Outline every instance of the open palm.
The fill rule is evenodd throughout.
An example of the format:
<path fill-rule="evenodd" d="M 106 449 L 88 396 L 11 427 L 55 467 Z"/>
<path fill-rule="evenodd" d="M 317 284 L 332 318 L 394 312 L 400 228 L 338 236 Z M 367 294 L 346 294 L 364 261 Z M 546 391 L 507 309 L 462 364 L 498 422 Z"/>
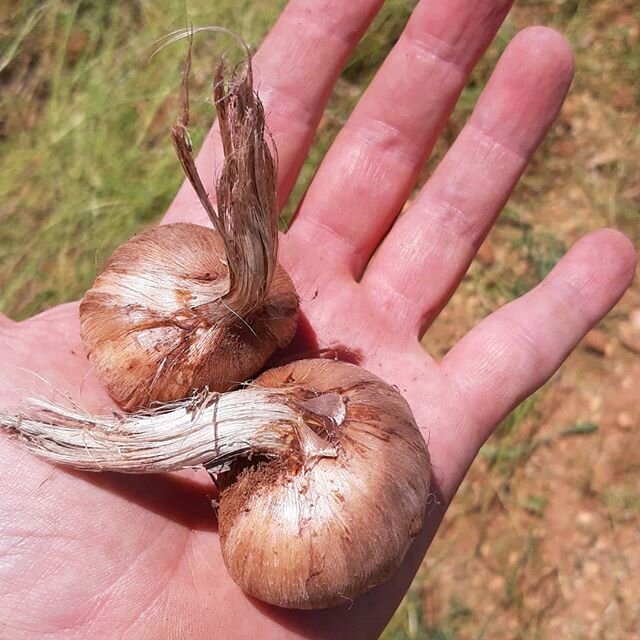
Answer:
<path fill-rule="evenodd" d="M 473 66 L 494 35 L 511 3 L 504 0 L 433 0 L 419 4 L 405 31 L 325 159 L 288 233 L 282 237 L 280 256 L 303 300 L 301 325 L 294 346 L 299 353 L 325 347 L 342 350 L 401 390 L 428 440 L 434 467 L 434 505 L 425 530 L 394 579 L 347 607 L 320 612 L 290 612 L 269 607 L 244 596 L 227 575 L 220 556 L 207 479 L 197 472 L 145 477 L 82 474 L 54 468 L 30 456 L 7 438 L 0 441 L 0 638 L 251 638 L 371 638 L 380 632 L 402 596 L 469 464 L 499 419 L 549 378 L 582 336 L 619 298 L 633 275 L 635 260 L 631 243 L 614 231 L 597 231 L 576 244 L 539 287 L 485 319 L 438 363 L 427 357 L 418 340 L 458 285 L 475 253 L 560 106 L 572 76 L 572 56 L 562 37 L 541 27 L 521 32 L 507 49 L 464 130 L 405 215 L 395 220 Z M 294 181 L 339 71 L 382 1 L 292 0 L 255 59 L 256 81 L 279 152 L 279 194 L 284 201 Z M 20 324 L 0 318 L 2 360 L 0 403 L 10 407 L 26 395 L 66 393 L 91 410 L 108 411 L 113 404 L 89 370 L 78 332 L 78 307 L 75 303 L 56 308 Z M 206 216 L 189 186 L 184 186 L 164 220 L 206 223 Z M 199 157 L 204 183 L 211 183 L 221 153 L 214 127 Z"/>

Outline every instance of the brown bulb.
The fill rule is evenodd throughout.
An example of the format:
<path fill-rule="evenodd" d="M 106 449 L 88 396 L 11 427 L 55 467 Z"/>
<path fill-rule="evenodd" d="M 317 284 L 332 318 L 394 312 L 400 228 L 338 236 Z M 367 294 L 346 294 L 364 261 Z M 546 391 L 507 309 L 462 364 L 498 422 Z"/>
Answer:
<path fill-rule="evenodd" d="M 277 263 L 277 237 L 276 165 L 265 139 L 264 111 L 259 99 L 253 91 L 250 58 L 244 71 L 227 71 L 222 63 L 216 68 L 214 96 L 225 159 L 216 186 L 217 209 L 212 205 L 196 169 L 187 129 L 190 52 L 185 63 L 181 115 L 172 130 L 172 139 L 181 165 L 209 216 L 215 229 L 189 224 L 164 225 L 141 234 L 117 249 L 80 305 L 81 333 L 89 358 L 99 379 L 122 408 L 132 410 L 190 396 L 195 389 L 228 390 L 258 373 L 276 349 L 287 345 L 296 331 L 298 301 L 291 279 Z"/>
<path fill-rule="evenodd" d="M 305 609 L 323 608 L 346 603 L 387 579 L 399 566 L 411 542 L 423 525 L 429 489 L 429 459 L 425 444 L 406 402 L 396 390 L 360 367 L 333 361 L 308 359 L 265 372 L 254 383 L 285 393 L 303 417 L 306 426 L 333 449 L 333 453 L 322 448 L 314 455 L 319 442 L 312 442 L 301 456 L 288 455 L 247 468 L 220 496 L 219 529 L 224 560 L 231 575 L 245 592 L 276 606 Z"/>
<path fill-rule="evenodd" d="M 127 410 L 148 406 L 153 402 L 170 401 L 190 396 L 194 390 L 208 386 L 211 390 L 226 391 L 251 377 L 262 368 L 275 350 L 288 344 L 295 333 L 298 301 L 292 281 L 278 264 L 266 294 L 256 308 L 241 315 L 226 306 L 225 295 L 229 289 L 229 274 L 223 242 L 215 230 L 191 224 L 178 223 L 155 228 L 134 238 L 116 250 L 81 303 L 81 334 L 91 362 L 99 378 L 117 402 Z"/>

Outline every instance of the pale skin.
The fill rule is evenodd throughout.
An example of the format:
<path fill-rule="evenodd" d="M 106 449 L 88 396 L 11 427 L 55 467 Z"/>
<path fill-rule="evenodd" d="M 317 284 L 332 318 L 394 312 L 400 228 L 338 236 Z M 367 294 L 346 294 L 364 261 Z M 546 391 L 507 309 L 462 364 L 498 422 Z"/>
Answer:
<path fill-rule="evenodd" d="M 313 613 L 282 611 L 246 598 L 229 578 L 221 561 L 207 478 L 192 472 L 170 476 L 123 476 L 71 473 L 38 461 L 6 437 L 0 437 L 0 637 L 19 639 L 174 638 L 368 638 L 377 637 L 401 599 L 469 465 L 500 419 L 551 376 L 583 336 L 613 306 L 630 283 L 636 265 L 632 243 L 613 229 L 594 232 L 577 242 L 539 286 L 482 321 L 438 363 L 429 357 L 418 341 L 457 286 L 479 246 L 558 111 L 573 76 L 572 55 L 563 37 L 547 28 L 532 28 L 520 33 L 504 53 L 473 114 L 451 150 L 400 220 L 395 219 L 475 62 L 492 39 L 511 3 L 503 0 L 432 0 L 419 4 L 404 33 L 326 157 L 288 233 L 282 237 L 280 255 L 301 296 L 304 321 L 296 346 L 301 349 L 342 346 L 362 355 L 361 364 L 398 387 L 409 402 L 428 443 L 433 462 L 434 489 L 441 504 L 431 510 L 426 528 L 393 579 L 347 607 Z M 279 197 L 284 203 L 306 153 L 330 91 L 348 55 L 381 4 L 380 0 L 292 0 L 255 58 L 256 81 L 279 152 Z M 88 409 L 107 411 L 114 405 L 89 370 L 78 333 L 78 306 L 71 302 L 20 323 L 0 318 L 0 402 L 7 408 L 29 395 L 69 394 Z M 182 188 L 164 220 L 206 223 L 205 215 L 189 185 Z M 200 154 L 199 166 L 206 184 L 211 184 L 220 154 L 214 127 Z"/>

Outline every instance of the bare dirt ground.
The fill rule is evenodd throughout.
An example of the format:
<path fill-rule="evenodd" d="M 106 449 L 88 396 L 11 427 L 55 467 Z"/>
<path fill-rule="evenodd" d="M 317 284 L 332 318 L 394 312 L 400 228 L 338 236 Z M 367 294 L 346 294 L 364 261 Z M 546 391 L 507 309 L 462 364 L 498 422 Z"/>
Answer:
<path fill-rule="evenodd" d="M 423 626 L 454 638 L 580 638 L 625 639 L 640 636 L 640 449 L 636 443 L 640 409 L 638 382 L 640 375 L 640 295 L 637 284 L 609 319 L 585 340 L 549 386 L 520 415 L 505 424 L 499 438 L 488 444 L 469 474 L 426 561 L 418 596 L 423 606 Z M 447 343 L 444 327 L 453 325 L 443 322 L 433 339 Z M 455 304 L 445 315 L 455 316 Z"/>
<path fill-rule="evenodd" d="M 640 425 L 640 284 L 637 278 L 632 288 L 599 327 L 590 333 L 548 386 L 506 420 L 475 462 L 405 604 L 403 634 L 410 638 L 628 639 L 640 637 L 640 450 L 637 438 Z M 639 23 L 632 21 L 628 5 L 599 2 L 572 32 L 577 54 L 577 78 L 561 116 L 499 224 L 487 240 L 461 288 L 425 340 L 430 351 L 441 356 L 476 321 L 545 274 L 560 252 L 588 230 L 609 224 L 625 230 L 638 242 L 640 229 L 637 159 L 640 155 L 637 78 L 625 80 L 614 52 L 625 45 L 637 47 Z M 536 8 L 524 8 L 513 17 L 516 24 L 534 21 Z M 634 64 L 626 58 L 625 71 Z"/>

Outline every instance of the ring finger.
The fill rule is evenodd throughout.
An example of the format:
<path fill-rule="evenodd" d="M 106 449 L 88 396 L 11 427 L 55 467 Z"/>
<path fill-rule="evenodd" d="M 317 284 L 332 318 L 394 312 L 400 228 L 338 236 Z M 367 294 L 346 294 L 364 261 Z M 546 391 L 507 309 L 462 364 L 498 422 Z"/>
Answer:
<path fill-rule="evenodd" d="M 448 299 L 464 275 L 480 244 L 507 200 L 533 153 L 553 121 L 561 105 L 573 75 L 573 61 L 570 48 L 562 36 L 550 29 L 535 27 L 521 32 L 504 52 L 469 121 L 411 207 L 392 229 L 369 266 L 362 282 L 370 294 L 390 308 L 398 308 L 398 301 L 407 312 L 394 315 L 405 330 L 408 326 L 418 334 L 426 328 Z"/>
<path fill-rule="evenodd" d="M 310 260 L 315 260 L 314 271 L 327 277 L 338 268 L 347 269 L 355 279 L 359 278 L 371 255 L 388 230 L 412 189 L 419 172 L 453 107 L 475 63 L 491 41 L 509 9 L 512 0 L 423 0 L 416 8 L 402 35 L 351 116 L 321 165 L 283 246 L 287 266 L 294 272 L 298 261 L 308 272 Z M 323 268 L 324 256 L 330 256 L 330 266 Z M 308 246 L 318 247 L 313 256 L 309 256 Z"/>

